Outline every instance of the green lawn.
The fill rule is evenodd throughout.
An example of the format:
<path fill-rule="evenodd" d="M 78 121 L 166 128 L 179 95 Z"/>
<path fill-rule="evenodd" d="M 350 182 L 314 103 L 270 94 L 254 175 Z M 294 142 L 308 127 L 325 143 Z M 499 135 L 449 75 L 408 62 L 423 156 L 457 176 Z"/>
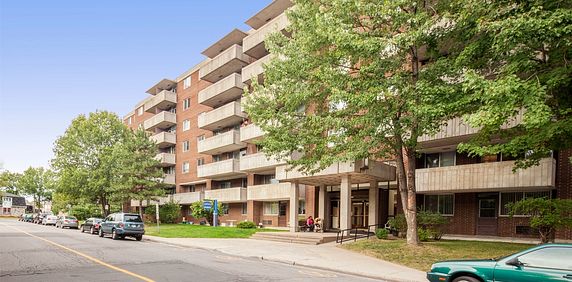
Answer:
<path fill-rule="evenodd" d="M 430 270 L 430 266 L 434 263 L 441 260 L 462 259 L 480 259 L 493 258 L 511 254 L 528 248 L 534 245 L 509 243 L 494 242 L 445 240 L 428 242 L 423 242 L 420 246 L 414 247 L 406 245 L 405 240 L 401 239 L 395 240 L 379 240 L 374 238 L 369 240 L 364 240 L 353 243 L 343 244 L 343 248 L 354 251 L 413 268 L 424 271 Z"/>
<path fill-rule="evenodd" d="M 256 232 L 279 232 L 284 230 L 269 229 L 267 228 L 247 229 L 241 229 L 234 227 L 215 227 L 200 225 L 174 224 L 162 224 L 159 229 L 153 224 L 146 224 L 145 233 L 148 235 L 169 238 L 248 238 Z"/>

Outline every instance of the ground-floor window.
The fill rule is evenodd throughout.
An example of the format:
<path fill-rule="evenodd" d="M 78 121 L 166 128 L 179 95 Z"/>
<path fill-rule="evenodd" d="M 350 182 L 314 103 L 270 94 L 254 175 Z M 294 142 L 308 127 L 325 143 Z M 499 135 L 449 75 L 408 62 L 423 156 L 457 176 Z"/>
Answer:
<path fill-rule="evenodd" d="M 298 213 L 299 214 L 305 214 L 306 212 L 306 204 L 305 200 L 299 200 Z"/>
<path fill-rule="evenodd" d="M 510 211 L 507 207 L 507 204 L 517 202 L 529 198 L 551 198 L 551 191 L 530 191 L 528 192 L 516 192 L 500 193 L 500 216 L 508 216 Z"/>
<path fill-rule="evenodd" d="M 222 210 L 222 214 L 227 215 L 229 214 L 229 204 L 227 203 L 223 203 L 221 206 Z"/>
<path fill-rule="evenodd" d="M 264 202 L 263 205 L 263 209 L 264 215 L 278 215 L 278 211 L 279 207 L 278 202 Z"/>
<path fill-rule="evenodd" d="M 424 195 L 423 199 L 422 210 L 435 213 L 439 213 L 443 215 L 452 216 L 454 213 L 454 194 L 447 194 L 445 195 Z"/>
<path fill-rule="evenodd" d="M 247 203 L 241 203 L 241 214 L 244 215 L 248 213 Z"/>
<path fill-rule="evenodd" d="M 11 214 L 11 208 L 3 208 L 3 214 L 7 215 Z"/>

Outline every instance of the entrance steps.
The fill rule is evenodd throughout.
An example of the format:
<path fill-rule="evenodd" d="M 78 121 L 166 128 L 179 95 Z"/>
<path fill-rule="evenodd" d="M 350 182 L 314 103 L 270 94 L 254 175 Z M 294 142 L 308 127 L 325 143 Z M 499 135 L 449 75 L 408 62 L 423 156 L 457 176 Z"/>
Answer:
<path fill-rule="evenodd" d="M 336 240 L 336 234 L 328 233 L 297 232 L 258 232 L 253 235 L 249 238 L 254 239 L 272 241 L 291 243 L 303 244 L 316 245 L 331 242 Z"/>

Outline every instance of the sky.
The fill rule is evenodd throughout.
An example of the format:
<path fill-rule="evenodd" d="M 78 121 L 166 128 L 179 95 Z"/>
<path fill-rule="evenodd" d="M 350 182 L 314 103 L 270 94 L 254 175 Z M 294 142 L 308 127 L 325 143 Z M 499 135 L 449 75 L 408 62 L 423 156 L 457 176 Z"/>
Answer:
<path fill-rule="evenodd" d="M 0 0 L 0 168 L 15 172 L 21 172 L 30 166 L 49 166 L 54 141 L 63 134 L 73 119 L 79 115 L 99 110 L 113 111 L 122 117 L 132 110 L 137 103 L 146 97 L 145 91 L 163 78 L 173 79 L 204 59 L 203 50 L 236 27 L 248 32 L 249 28 L 244 22 L 272 0 L 209 0 L 113 1 L 109 0 L 87 1 L 63 0 L 56 1 L 34 0 Z"/>

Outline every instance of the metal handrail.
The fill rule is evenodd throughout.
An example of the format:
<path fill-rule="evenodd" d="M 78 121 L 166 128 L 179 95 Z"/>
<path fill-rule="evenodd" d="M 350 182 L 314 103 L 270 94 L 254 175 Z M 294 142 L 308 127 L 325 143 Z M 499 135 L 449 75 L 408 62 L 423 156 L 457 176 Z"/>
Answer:
<path fill-rule="evenodd" d="M 347 229 L 341 230 L 338 231 L 336 237 L 336 243 L 340 243 L 341 244 L 345 241 L 349 241 L 353 239 L 355 243 L 359 237 L 359 239 L 364 238 L 369 238 L 371 234 L 374 233 L 376 228 L 384 226 L 384 224 L 374 224 L 372 225 L 368 225 L 366 234 L 361 234 L 363 235 L 358 236 L 358 232 L 360 229 L 356 227 Z M 375 228 L 373 232 L 371 232 L 371 227 L 375 227 Z M 344 239 L 344 235 L 347 231 L 348 235 Z M 352 238 L 351 234 L 352 235 L 351 231 L 354 231 L 353 238 Z"/>

